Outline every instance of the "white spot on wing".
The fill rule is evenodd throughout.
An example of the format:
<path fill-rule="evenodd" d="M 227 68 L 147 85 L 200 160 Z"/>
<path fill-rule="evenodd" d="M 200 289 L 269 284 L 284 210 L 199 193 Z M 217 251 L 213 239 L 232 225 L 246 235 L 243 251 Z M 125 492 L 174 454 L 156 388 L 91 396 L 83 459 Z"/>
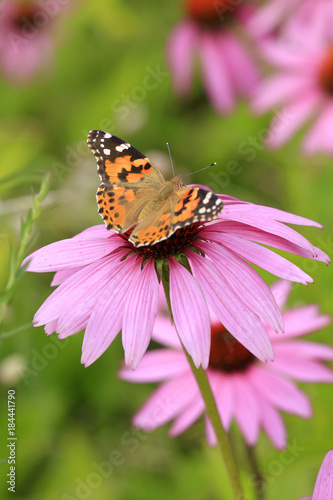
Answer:
<path fill-rule="evenodd" d="M 110 149 L 105 148 L 104 150 L 103 150 L 105 155 L 110 155 L 110 151 L 111 153 Z"/>

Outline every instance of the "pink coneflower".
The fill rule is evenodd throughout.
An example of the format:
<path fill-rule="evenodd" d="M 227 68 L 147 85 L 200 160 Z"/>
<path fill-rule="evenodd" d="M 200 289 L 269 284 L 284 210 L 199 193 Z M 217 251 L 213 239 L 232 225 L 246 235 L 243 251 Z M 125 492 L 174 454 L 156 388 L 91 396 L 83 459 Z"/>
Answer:
<path fill-rule="evenodd" d="M 237 422 L 248 445 L 257 443 L 260 427 L 262 427 L 274 445 L 280 449 L 286 446 L 286 430 L 279 411 L 284 411 L 305 418 L 311 417 L 311 407 L 307 396 L 295 386 L 293 380 L 304 382 L 333 382 L 333 373 L 321 362 L 333 359 L 333 348 L 313 342 L 296 340 L 297 337 L 305 335 L 324 327 L 330 323 L 330 317 L 319 314 L 317 306 L 311 305 L 287 310 L 283 315 L 285 330 L 284 335 L 278 335 L 266 324 L 266 331 L 273 345 L 275 357 L 274 362 L 263 363 L 259 361 L 241 344 L 233 337 L 217 318 L 212 319 L 211 326 L 212 340 L 207 374 L 223 425 L 228 431 L 233 418 Z M 153 336 L 154 340 L 166 345 L 169 349 L 159 349 L 146 353 L 136 371 L 123 368 L 119 373 L 120 378 L 133 382 L 163 382 L 134 417 L 133 424 L 147 431 L 152 430 L 174 419 L 170 432 L 171 437 L 177 436 L 193 424 L 206 411 L 198 386 L 174 329 L 167 317 L 160 315 L 156 319 Z M 290 287 L 289 282 L 281 281 L 273 284 L 272 291 L 278 304 L 282 307 L 288 298 Z M 216 445 L 215 433 L 206 416 L 206 431 L 209 444 Z"/>
<path fill-rule="evenodd" d="M 332 500 L 333 496 L 333 450 L 331 449 L 326 455 L 320 468 L 316 481 L 313 493 L 313 496 L 309 497 L 300 498 L 299 500 Z"/>
<path fill-rule="evenodd" d="M 314 120 L 303 142 L 303 151 L 307 154 L 312 154 L 318 151 L 333 153 L 333 37 L 329 34 L 308 29 L 296 29 L 293 37 L 289 37 L 275 41 L 267 41 L 263 46 L 263 50 L 268 61 L 277 68 L 278 72 L 258 85 L 253 104 L 254 110 L 260 113 L 270 110 L 276 106 L 285 105 L 282 113 L 285 117 L 282 123 L 279 118 L 274 118 L 267 137 L 267 144 L 273 148 L 279 147 L 289 140 L 308 120 Z"/>
<path fill-rule="evenodd" d="M 128 240 L 129 234 L 118 235 L 102 226 L 95 226 L 72 238 L 54 243 L 40 249 L 25 259 L 29 264 L 27 270 L 35 272 L 56 272 L 52 285 L 60 285 L 38 310 L 34 318 L 34 326 L 44 325 L 48 335 L 55 331 L 63 338 L 85 329 L 83 344 L 82 362 L 87 366 L 94 362 L 109 346 L 121 329 L 126 363 L 135 369 L 146 350 L 151 337 L 158 303 L 158 279 L 156 271 L 162 261 L 167 262 L 170 273 L 170 298 L 174 321 L 182 341 L 197 367 L 201 364 L 205 369 L 208 365 L 210 346 L 210 331 L 209 306 L 231 334 L 256 356 L 263 360 L 273 357 L 270 340 L 263 323 L 269 324 L 274 331 L 283 330 L 283 323 L 279 309 L 269 288 L 261 277 L 246 261 L 253 263 L 284 279 L 302 283 L 313 282 L 312 278 L 286 259 L 260 244 L 266 245 L 298 255 L 328 263 L 328 257 L 298 233 L 283 223 L 321 226 L 313 221 L 275 209 L 243 202 L 227 196 L 220 196 L 224 203 L 223 217 L 213 223 L 196 223 L 179 230 L 166 240 L 151 246 L 134 247 Z M 188 261 L 192 274 L 180 262 Z"/>
<path fill-rule="evenodd" d="M 288 29 L 297 24 L 305 26 L 307 30 L 320 29 L 331 29 L 333 18 L 332 4 L 331 0 L 299 0 L 268 0 L 254 13 L 249 22 L 249 29 L 254 35 L 259 36 L 270 34 L 282 25 L 283 27 Z"/>
<path fill-rule="evenodd" d="M 234 108 L 237 95 L 250 96 L 258 80 L 258 72 L 257 67 L 244 45 L 234 32 L 233 25 L 238 22 L 241 30 L 245 33 L 249 10 L 251 6 L 250 2 L 236 6 L 228 0 L 187 0 L 185 4 L 186 18 L 175 27 L 169 37 L 167 48 L 167 57 L 171 70 L 175 92 L 181 96 L 187 96 L 190 91 L 193 79 L 193 64 L 196 53 L 200 60 L 205 88 L 211 102 L 217 111 L 221 113 L 228 113 Z"/>
<path fill-rule="evenodd" d="M 32 79 L 40 68 L 49 62 L 53 49 L 53 43 L 49 33 L 49 29 L 53 22 L 54 17 L 62 7 L 55 1 L 52 9 L 36 1 L 27 2 L 20 0 L 4 0 L 0 6 L 0 63 L 2 71 L 6 78 L 16 81 L 26 82 Z"/>

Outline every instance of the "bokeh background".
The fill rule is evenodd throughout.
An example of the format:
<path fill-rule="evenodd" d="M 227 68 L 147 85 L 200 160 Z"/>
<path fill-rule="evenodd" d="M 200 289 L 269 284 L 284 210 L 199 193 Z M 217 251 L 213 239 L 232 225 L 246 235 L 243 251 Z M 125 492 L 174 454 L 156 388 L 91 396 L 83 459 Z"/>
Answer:
<path fill-rule="evenodd" d="M 165 61 L 165 44 L 170 31 L 183 16 L 182 2 L 176 0 L 155 2 L 151 0 L 99 0 L 95 2 L 62 2 L 63 8 L 45 27 L 54 46 L 40 70 L 30 79 L 11 79 L 4 72 L 0 84 L 0 193 L 1 197 L 0 284 L 3 289 L 8 277 L 10 252 L 17 252 L 20 239 L 20 218 L 25 218 L 46 171 L 53 171 L 52 187 L 43 204 L 43 210 L 33 229 L 34 238 L 31 250 L 75 234 L 92 225 L 102 223 L 96 208 L 95 193 L 99 182 L 94 159 L 86 145 L 86 135 L 90 129 L 101 128 L 121 137 L 148 155 L 170 179 L 172 175 L 166 145 L 169 141 L 176 173 L 185 175 L 216 161 L 216 167 L 190 176 L 185 181 L 206 184 L 216 191 L 256 203 L 276 207 L 319 221 L 326 229 L 302 228 L 301 233 L 330 255 L 333 244 L 332 197 L 333 173 L 332 158 L 324 154 L 306 158 L 300 152 L 300 133 L 287 145 L 275 152 L 266 150 L 260 137 L 269 126 L 271 116 L 255 117 L 246 102 L 240 100 L 234 111 L 226 116 L 217 113 L 208 102 L 198 72 L 190 97 L 178 100 L 173 93 L 170 71 Z M 175 441 L 167 438 L 167 426 L 150 434 L 136 433 L 131 426 L 131 417 L 152 390 L 148 385 L 132 385 L 117 379 L 116 375 L 123 354 L 119 337 L 101 358 L 86 370 L 80 363 L 82 333 L 59 342 L 55 334 L 47 339 L 42 328 L 33 328 L 31 323 L 34 313 L 50 293 L 51 274 L 27 274 L 18 282 L 13 300 L 6 310 L 1 336 L 0 387 L 1 471 L 0 498 L 10 497 L 5 480 L 8 471 L 6 441 L 8 389 L 16 389 L 17 459 L 16 499 L 51 500 L 82 498 L 132 500 L 191 498 L 195 500 L 230 498 L 218 450 L 206 448 L 202 420 Z M 331 385 L 308 385 L 302 387 L 313 401 L 314 417 L 308 421 L 285 415 L 289 447 L 298 446 L 290 463 L 285 464 L 282 453 L 274 449 L 266 437 L 261 435 L 256 451 L 265 482 L 268 500 L 294 499 L 311 494 L 318 469 L 333 440 L 332 412 L 333 394 Z M 332 312 L 332 271 L 323 264 L 293 257 L 293 261 L 314 278 L 315 284 L 308 287 L 296 285 L 289 301 L 291 305 L 317 302 L 324 313 Z M 251 483 L 245 448 L 237 429 L 232 427 L 232 436 L 246 489 L 250 489 Z M 98 464 L 108 461 L 112 452 L 115 464 L 111 473 L 95 484 L 93 475 Z M 243 155 L 238 147 L 252 137 L 259 140 L 253 159 Z M 332 326 L 309 337 L 331 345 Z M 235 160 L 239 167 L 236 172 L 225 167 Z M 273 276 L 261 273 L 271 283 Z"/>

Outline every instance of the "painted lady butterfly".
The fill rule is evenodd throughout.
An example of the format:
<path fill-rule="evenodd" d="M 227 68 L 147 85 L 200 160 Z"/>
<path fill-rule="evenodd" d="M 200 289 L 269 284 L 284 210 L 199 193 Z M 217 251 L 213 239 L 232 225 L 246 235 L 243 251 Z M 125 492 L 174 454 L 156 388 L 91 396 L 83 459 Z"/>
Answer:
<path fill-rule="evenodd" d="M 126 142 L 115 136 L 99 130 L 93 130 L 88 133 L 87 142 L 97 161 L 97 169 L 101 180 L 101 184 L 97 191 L 97 200 L 99 207 L 99 212 L 105 222 L 108 229 L 112 229 L 119 233 L 123 233 L 130 229 L 134 228 L 129 239 L 135 247 L 147 245 L 153 245 L 168 238 L 178 229 L 199 221 L 208 221 L 214 218 L 222 211 L 223 205 L 222 200 L 211 191 L 196 187 L 184 187 L 180 176 L 175 177 L 170 181 L 166 181 L 162 173 L 152 162 L 136 149 Z"/>

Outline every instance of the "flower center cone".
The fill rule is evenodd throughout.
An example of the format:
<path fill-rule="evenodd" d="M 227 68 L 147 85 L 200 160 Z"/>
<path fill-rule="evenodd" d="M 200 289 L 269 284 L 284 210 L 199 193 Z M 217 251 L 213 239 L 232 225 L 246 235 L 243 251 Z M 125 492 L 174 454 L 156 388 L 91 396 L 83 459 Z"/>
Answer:
<path fill-rule="evenodd" d="M 200 24 L 207 25 L 215 25 L 220 24 L 230 17 L 237 7 L 233 6 L 229 0 L 185 0 L 185 9 L 189 17 L 195 21 Z"/>
<path fill-rule="evenodd" d="M 222 324 L 214 324 L 211 328 L 211 345 L 209 363 L 209 368 L 224 372 L 242 371 L 246 369 L 256 358 L 226 330 Z"/>
<path fill-rule="evenodd" d="M 333 96 L 333 43 L 329 48 L 325 57 L 320 67 L 319 72 L 319 83 L 322 89 L 331 96 Z"/>

